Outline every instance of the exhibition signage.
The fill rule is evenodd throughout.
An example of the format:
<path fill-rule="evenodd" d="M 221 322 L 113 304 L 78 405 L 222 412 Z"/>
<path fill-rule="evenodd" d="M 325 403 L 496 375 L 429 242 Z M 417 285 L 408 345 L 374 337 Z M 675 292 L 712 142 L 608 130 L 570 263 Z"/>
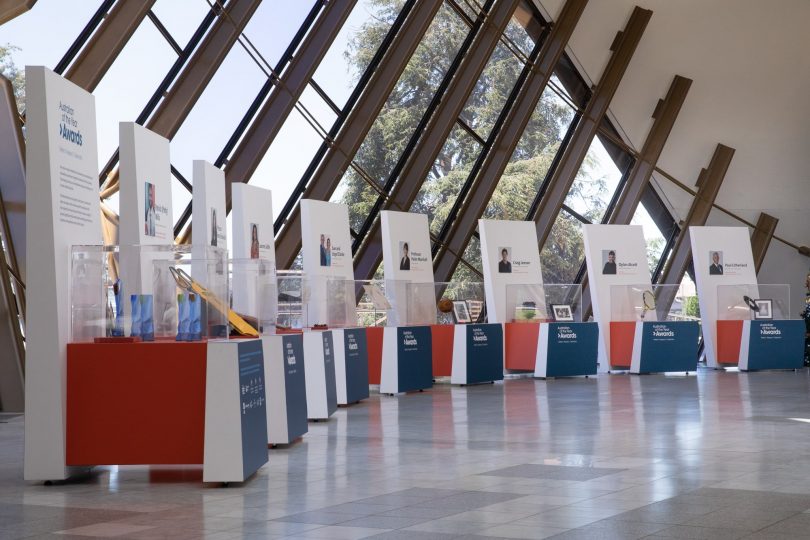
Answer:
<path fill-rule="evenodd" d="M 312 331 L 303 333 L 303 344 L 307 407 L 307 417 L 311 420 L 327 420 L 337 409 L 335 370 L 333 331 Z"/>
<path fill-rule="evenodd" d="M 422 390 L 433 386 L 431 351 L 432 347 L 431 326 L 400 326 L 398 327 L 385 327 L 383 339 L 383 353 L 381 373 L 380 394 L 393 394 L 404 392 Z"/>
<path fill-rule="evenodd" d="M 232 235 L 233 243 L 232 256 L 233 260 L 260 259 L 269 263 L 271 273 L 275 270 L 274 224 L 271 191 L 263 188 L 239 182 L 231 184 L 232 204 Z M 238 275 L 239 270 L 245 271 L 250 267 L 245 264 L 234 266 L 233 291 L 233 309 L 242 313 L 256 313 L 255 301 L 248 280 Z"/>
<path fill-rule="evenodd" d="M 452 361 L 451 384 L 473 384 L 503 380 L 503 326 L 498 323 L 490 324 L 455 324 L 454 344 Z"/>
<path fill-rule="evenodd" d="M 697 370 L 699 328 L 696 321 L 667 321 L 659 322 L 637 321 L 635 325 L 630 372 L 634 373 L 679 372 L 693 372 Z"/>
<path fill-rule="evenodd" d="M 539 323 L 539 329 L 537 347 L 537 353 L 534 376 L 539 378 L 583 376 L 593 375 L 597 374 L 598 346 L 598 337 L 599 329 L 597 324 L 592 322 L 556 322 L 554 323 Z"/>
<path fill-rule="evenodd" d="M 121 278 L 125 296 L 132 294 L 152 294 L 154 255 L 142 250 L 138 250 L 133 246 L 170 245 L 174 243 L 169 140 L 133 122 L 120 122 L 119 127 L 120 149 L 120 193 L 119 204 L 120 208 L 119 241 L 121 247 Z"/>
<path fill-rule="evenodd" d="M 774 369 L 799 369 L 803 367 L 803 360 L 805 325 L 804 321 L 800 319 L 790 320 L 732 320 L 718 321 L 718 363 L 723 364 L 738 364 L 739 369 L 744 371 Z"/>
<path fill-rule="evenodd" d="M 604 372 L 609 370 L 611 365 L 615 365 L 611 353 L 611 320 L 613 312 L 611 286 L 619 285 L 651 285 L 651 279 L 647 261 L 646 246 L 642 227 L 638 225 L 603 225 L 583 225 L 583 233 L 587 267 L 594 317 L 599 325 L 599 371 Z M 654 320 L 656 316 L 654 309 L 647 317 Z"/>
<path fill-rule="evenodd" d="M 419 302 L 431 306 L 435 305 L 434 291 L 428 287 L 410 289 L 410 293 L 423 294 L 427 297 L 420 299 L 408 298 L 409 289 L 406 283 L 433 283 L 434 279 L 428 221 L 427 216 L 423 214 L 393 211 L 381 211 L 381 226 L 383 238 L 383 258 L 387 289 L 392 306 L 388 314 L 388 324 L 392 326 L 421 323 L 435 323 L 436 309 L 424 310 L 433 316 L 433 321 L 407 321 L 407 302 Z"/>
<path fill-rule="evenodd" d="M 488 322 L 493 323 L 505 323 L 511 321 L 506 311 L 506 284 L 519 284 L 536 285 L 542 290 L 542 278 L 536 230 L 533 222 L 519 221 L 481 220 L 479 226 Z"/>
<path fill-rule="evenodd" d="M 192 254 L 195 259 L 202 260 L 207 258 L 207 247 L 213 247 L 227 250 L 226 208 L 225 199 L 225 181 L 224 172 L 220 169 L 203 160 L 194 160 L 193 165 L 192 230 Z M 195 280 L 203 281 L 205 277 L 204 268 L 192 264 L 192 276 Z"/>
<path fill-rule="evenodd" d="M 307 319 L 311 325 L 326 323 L 327 319 L 326 306 L 327 282 L 330 278 L 354 280 L 353 264 L 349 226 L 348 205 L 305 199 L 300 201 L 301 214 L 303 269 L 310 281 L 311 293 L 307 308 Z"/>
<path fill-rule="evenodd" d="M 718 287 L 724 285 L 753 285 L 757 283 L 756 272 L 752 253 L 748 227 L 741 227 L 694 226 L 689 228 L 694 269 L 700 309 L 707 367 L 715 368 L 722 367 L 718 355 L 718 342 L 717 327 L 720 316 L 720 302 L 718 296 Z"/>
<path fill-rule="evenodd" d="M 42 66 L 26 66 L 26 205 L 27 251 L 26 330 L 25 453 L 24 476 L 25 480 L 60 480 L 70 476 L 65 461 L 66 348 L 70 334 L 70 251 L 72 245 L 101 243 L 100 205 L 98 191 L 97 139 L 94 96 Z"/>
<path fill-rule="evenodd" d="M 267 462 L 267 418 L 264 364 L 262 340 L 214 340 L 207 342 L 205 427 L 203 482 L 223 482 L 244 481 Z"/>
<path fill-rule="evenodd" d="M 349 328 L 345 329 L 332 329 L 335 346 L 334 351 L 335 359 L 336 393 L 338 405 L 345 405 L 358 402 L 369 397 L 368 352 L 366 333 L 365 328 Z"/>
<path fill-rule="evenodd" d="M 266 378 L 266 398 L 268 410 L 272 411 L 267 416 L 268 445 L 287 444 L 302 436 L 308 431 L 307 416 L 307 403 L 302 334 L 287 334 L 285 335 L 267 335 L 262 337 Z"/>

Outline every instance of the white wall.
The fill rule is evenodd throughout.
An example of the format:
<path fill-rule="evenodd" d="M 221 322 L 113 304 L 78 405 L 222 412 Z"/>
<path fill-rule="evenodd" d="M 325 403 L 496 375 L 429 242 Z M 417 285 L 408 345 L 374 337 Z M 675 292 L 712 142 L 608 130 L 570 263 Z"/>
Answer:
<path fill-rule="evenodd" d="M 755 0 L 590 0 L 572 37 L 568 52 L 589 82 L 598 81 L 610 57 L 609 47 L 617 31 L 624 27 L 635 4 L 654 13 L 610 107 L 611 118 L 633 146 L 640 149 L 652 124 L 651 114 L 658 99 L 663 97 L 676 73 L 694 81 L 659 162 L 661 168 L 692 187 L 701 168 L 706 167 L 718 141 L 737 149 L 716 203 L 755 223 L 761 210 L 780 219 L 776 234 L 798 245 L 810 245 L 810 106 L 807 99 L 810 88 L 810 35 L 805 28 L 810 18 L 810 3 L 806 0 L 782 0 L 770 4 Z M 780 242 L 774 240 L 761 271 L 760 282 L 791 283 L 794 300 L 803 296 L 803 284 L 810 260 Z M 657 174 L 653 180 L 678 220 L 685 217 L 693 198 Z M 535 0 L 546 15 L 556 18 L 565 0 Z M 741 225 L 716 211 L 709 217 L 708 225 Z"/>

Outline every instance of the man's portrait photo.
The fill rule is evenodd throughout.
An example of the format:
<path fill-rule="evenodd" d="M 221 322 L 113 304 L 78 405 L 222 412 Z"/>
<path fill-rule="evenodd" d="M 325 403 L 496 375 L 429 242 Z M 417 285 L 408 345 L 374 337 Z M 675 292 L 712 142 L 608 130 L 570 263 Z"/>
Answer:
<path fill-rule="evenodd" d="M 404 271 L 408 271 L 412 268 L 410 267 L 411 262 L 409 254 L 409 246 L 407 242 L 400 242 L 399 244 L 400 258 L 399 269 Z"/>
<path fill-rule="evenodd" d="M 156 229 L 156 204 L 155 185 L 149 182 L 145 182 L 145 235 L 154 237 L 156 234 L 155 227 Z"/>
<path fill-rule="evenodd" d="M 498 273 L 512 273 L 511 254 L 511 248 L 507 247 L 504 247 L 499 249 L 500 255 L 500 259 L 498 263 Z"/>
<path fill-rule="evenodd" d="M 616 254 L 615 250 L 603 250 L 602 253 L 603 264 L 603 268 L 602 275 L 613 275 L 617 274 L 616 258 Z"/>
<path fill-rule="evenodd" d="M 709 275 L 724 275 L 722 257 L 722 251 L 711 251 L 710 254 L 711 263 L 709 269 Z"/>

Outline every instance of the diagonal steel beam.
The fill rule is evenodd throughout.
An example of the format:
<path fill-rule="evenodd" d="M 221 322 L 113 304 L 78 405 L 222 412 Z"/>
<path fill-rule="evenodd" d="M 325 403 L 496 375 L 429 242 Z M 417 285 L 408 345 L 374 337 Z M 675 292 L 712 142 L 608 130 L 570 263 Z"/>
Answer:
<path fill-rule="evenodd" d="M 535 221 L 540 249 L 544 246 L 566 197 L 583 162 L 614 95 L 652 15 L 652 11 L 635 7 L 624 30 L 618 33 L 610 49 L 613 53 L 592 96 L 585 109 L 569 144 L 565 149 L 559 165 L 547 184 L 546 189 L 540 191 L 533 204 L 530 219 Z"/>
<path fill-rule="evenodd" d="M 93 35 L 67 70 L 65 77 L 91 93 L 101 80 L 154 4 L 156 0 L 119 0 L 107 14 Z"/>
<path fill-rule="evenodd" d="M 169 139 L 173 138 L 183 122 L 225 58 L 262 0 L 230 0 L 220 9 L 216 22 L 178 77 L 145 126 L 156 133 Z"/>
<path fill-rule="evenodd" d="M 688 214 L 681 227 L 681 233 L 679 234 L 672 252 L 658 283 L 664 285 L 680 285 L 692 257 L 689 233 L 689 227 L 705 225 L 734 154 L 735 150 L 722 144 L 718 144 L 707 169 L 702 170 L 697 181 L 698 190 L 694 198 Z M 659 290 L 657 302 L 666 313 L 674 301 L 677 291 L 677 287 L 664 287 Z"/>
<path fill-rule="evenodd" d="M 389 198 L 381 205 L 383 209 L 397 209 L 406 210 L 410 208 L 444 144 L 456 123 L 499 40 L 520 2 L 513 0 L 502 0 L 490 8 L 483 22 L 479 27 L 443 94 L 441 101 L 433 112 L 398 176 L 398 180 L 391 179 Z M 355 263 L 359 277 L 370 278 L 382 258 L 382 247 L 379 219 L 375 219 L 369 229 L 364 242 L 360 246 L 355 256 Z"/>
<path fill-rule="evenodd" d="M 336 188 L 341 178 L 348 168 L 354 155 L 360 146 L 413 53 L 442 4 L 442 0 L 419 0 L 389 47 L 379 67 L 370 80 L 365 92 L 347 118 L 340 132 L 304 191 L 302 197 L 327 201 Z M 276 242 L 276 260 L 279 268 L 289 268 L 301 247 L 300 207 L 296 205 L 291 212 L 288 221 L 279 233 Z"/>
<path fill-rule="evenodd" d="M 0 0 L 0 25 L 13 19 L 31 9 L 36 2 L 36 0 Z"/>
<path fill-rule="evenodd" d="M 779 219 L 764 212 L 761 212 L 753 232 L 751 240 L 753 254 L 756 274 L 758 274 L 767 253 L 768 248 L 773 238 Z"/>
<path fill-rule="evenodd" d="M 329 2 L 310 30 L 305 40 L 276 84 L 276 90 L 272 92 L 227 162 L 225 169 L 226 184 L 248 181 L 258 166 L 269 147 L 306 87 L 309 81 L 357 2 L 357 0 L 334 0 Z M 230 208 L 230 189 L 226 188 L 226 204 Z"/>
<path fill-rule="evenodd" d="M 477 224 L 495 190 L 544 91 L 589 0 L 567 0 L 548 37 L 544 42 L 527 81 L 523 85 L 503 125 L 497 134 L 480 170 L 467 191 L 467 195 L 457 212 L 452 212 L 442 236 L 447 245 L 440 248 L 435 259 L 434 272 L 437 281 L 449 281 L 459 261 L 453 253 L 462 254 L 473 235 Z"/>

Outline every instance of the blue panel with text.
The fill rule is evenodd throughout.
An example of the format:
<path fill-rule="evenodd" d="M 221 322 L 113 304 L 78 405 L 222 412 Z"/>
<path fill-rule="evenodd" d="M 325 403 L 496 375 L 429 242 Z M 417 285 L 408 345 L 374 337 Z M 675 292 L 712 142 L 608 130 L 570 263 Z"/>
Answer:
<path fill-rule="evenodd" d="M 413 391 L 432 387 L 433 382 L 432 373 L 432 341 L 431 328 L 427 326 L 397 327 L 397 348 L 398 392 Z"/>
<path fill-rule="evenodd" d="M 503 327 L 499 324 L 472 324 L 466 326 L 467 376 L 467 384 L 471 384 L 503 380 Z"/>
<path fill-rule="evenodd" d="M 285 382 L 288 440 L 293 440 L 305 434 L 308 430 L 307 414 L 306 385 L 303 349 L 303 336 L 300 334 L 284 335 L 282 339 L 285 363 Z"/>
<path fill-rule="evenodd" d="M 748 370 L 779 369 L 798 369 L 803 367 L 805 322 L 799 318 L 794 320 L 779 320 L 767 321 L 757 320 L 751 321 L 750 332 Z"/>
<path fill-rule="evenodd" d="M 264 364 L 262 344 L 260 340 L 250 340 L 238 344 L 239 381 L 240 385 L 240 409 L 243 463 L 243 471 L 245 479 L 251 475 L 267 462 L 267 428 L 265 394 Z"/>
<path fill-rule="evenodd" d="M 369 398 L 368 355 L 366 332 L 364 328 L 344 330 L 344 343 L 346 387 L 346 402 L 352 403 Z"/>
<path fill-rule="evenodd" d="M 590 322 L 579 323 L 558 322 L 549 324 L 548 343 L 548 356 L 546 372 L 546 377 L 570 377 L 596 374 L 597 370 L 598 346 L 598 324 Z"/>
<path fill-rule="evenodd" d="M 696 321 L 668 321 L 656 322 L 650 321 L 643 324 L 639 373 L 684 372 L 693 372 L 697 370 L 699 325 Z"/>

